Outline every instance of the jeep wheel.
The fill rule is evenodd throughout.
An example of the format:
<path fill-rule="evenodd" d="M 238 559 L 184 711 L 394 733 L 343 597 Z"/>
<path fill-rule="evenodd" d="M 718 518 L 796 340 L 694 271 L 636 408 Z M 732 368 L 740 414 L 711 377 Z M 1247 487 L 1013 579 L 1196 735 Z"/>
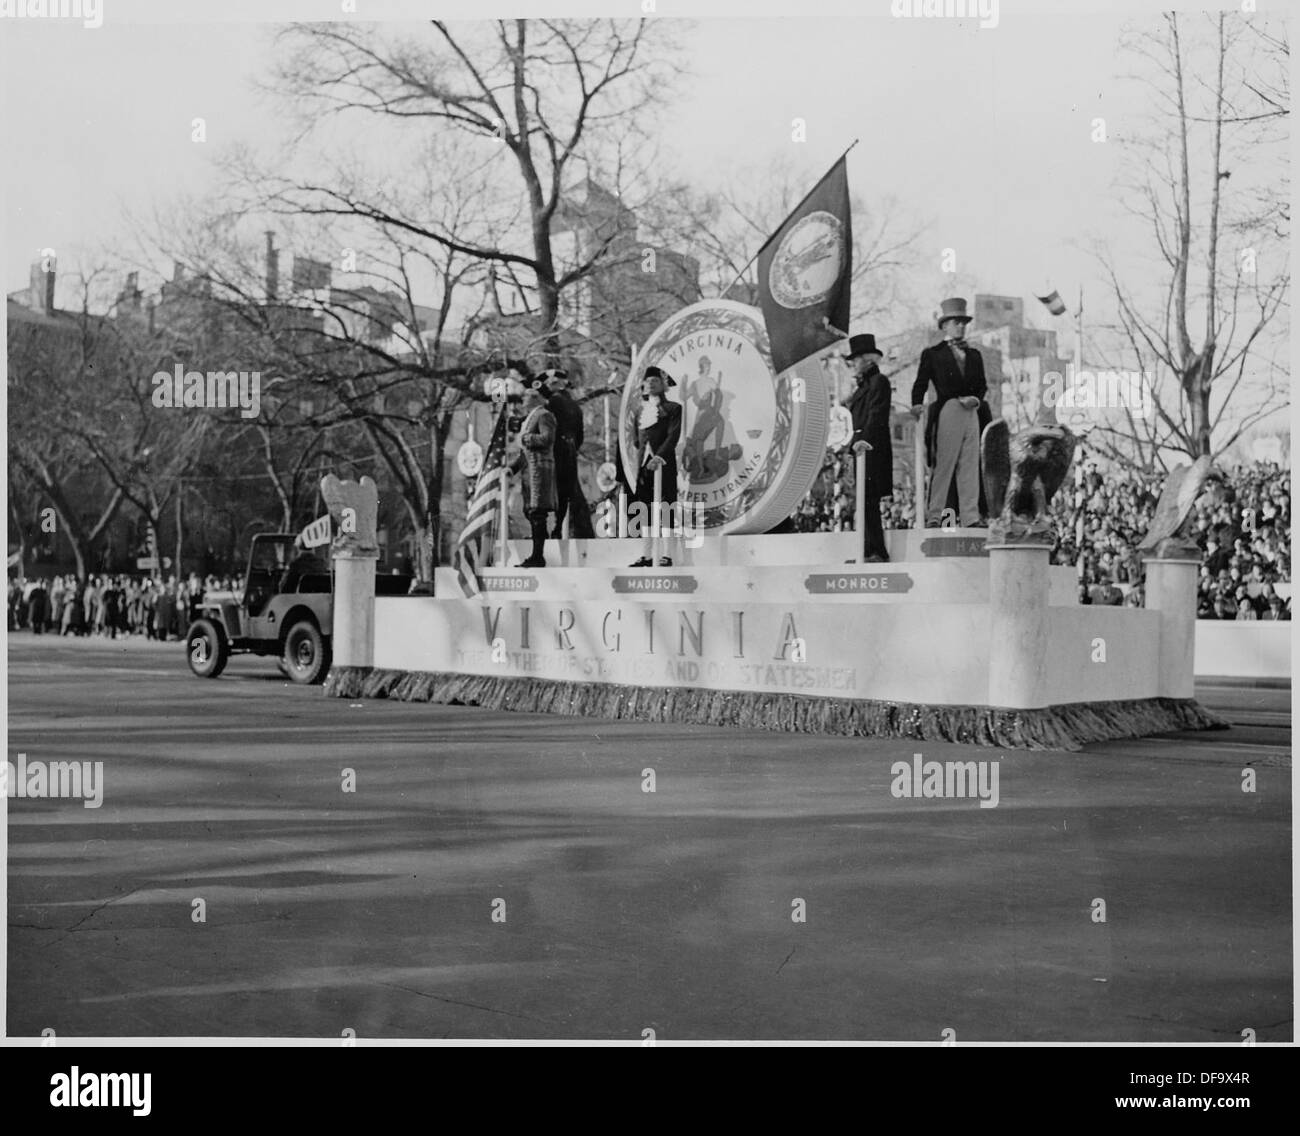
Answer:
<path fill-rule="evenodd" d="M 187 659 L 191 670 L 197 677 L 214 678 L 220 675 L 225 667 L 230 655 L 229 646 L 224 632 L 214 621 L 204 618 L 192 623 L 187 633 L 186 640 Z"/>
<path fill-rule="evenodd" d="M 329 651 L 320 632 L 313 622 L 303 620 L 293 625 L 285 636 L 282 660 L 287 677 L 296 683 L 307 684 L 318 682 L 324 677 L 329 665 Z"/>

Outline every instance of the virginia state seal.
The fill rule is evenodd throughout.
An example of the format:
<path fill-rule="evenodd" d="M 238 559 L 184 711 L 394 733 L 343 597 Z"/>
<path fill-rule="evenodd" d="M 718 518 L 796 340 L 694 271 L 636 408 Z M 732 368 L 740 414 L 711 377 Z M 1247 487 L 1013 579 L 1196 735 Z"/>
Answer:
<path fill-rule="evenodd" d="M 825 382 L 790 372 L 774 373 L 766 328 L 759 309 L 729 301 L 710 299 L 681 310 L 658 327 L 639 354 L 624 392 L 620 421 L 621 451 L 629 483 L 635 484 L 640 455 L 635 452 L 640 383 L 646 368 L 654 364 L 673 376 L 678 385 L 671 392 L 683 405 L 682 434 L 678 452 L 679 501 L 692 506 L 704 529 L 724 533 L 764 532 L 786 518 L 811 485 L 825 451 L 829 395 Z"/>
<path fill-rule="evenodd" d="M 839 280 L 845 257 L 843 224 L 834 214 L 819 210 L 806 215 L 787 232 L 773 256 L 769 270 L 769 287 L 771 295 L 779 304 L 789 309 L 800 309 L 820 302 Z"/>

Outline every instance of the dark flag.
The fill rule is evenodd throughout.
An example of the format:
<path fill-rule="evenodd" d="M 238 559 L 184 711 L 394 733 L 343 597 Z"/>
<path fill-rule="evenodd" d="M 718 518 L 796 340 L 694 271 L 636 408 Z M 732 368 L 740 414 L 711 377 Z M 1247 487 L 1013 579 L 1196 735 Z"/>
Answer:
<path fill-rule="evenodd" d="M 484 552 L 492 550 L 491 540 L 499 517 L 501 495 L 505 487 L 506 411 L 504 406 L 498 417 L 467 511 L 466 522 L 458 538 L 456 561 L 457 576 L 463 592 L 468 597 L 478 594 L 478 565 L 484 561 Z"/>
<path fill-rule="evenodd" d="M 773 368 L 779 373 L 826 347 L 846 338 L 850 314 L 850 285 L 852 269 L 852 236 L 846 158 L 841 157 L 765 244 L 758 254 L 758 284 L 760 303 L 771 344 Z"/>
<path fill-rule="evenodd" d="M 1053 290 L 1049 295 L 1035 297 L 1046 306 L 1052 315 L 1057 316 L 1064 314 L 1067 311 L 1066 306 L 1057 291 Z"/>

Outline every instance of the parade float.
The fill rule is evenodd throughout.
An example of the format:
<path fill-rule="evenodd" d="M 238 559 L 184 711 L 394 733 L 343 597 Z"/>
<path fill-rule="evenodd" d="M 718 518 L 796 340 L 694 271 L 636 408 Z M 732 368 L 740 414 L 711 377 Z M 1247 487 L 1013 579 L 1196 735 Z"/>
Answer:
<path fill-rule="evenodd" d="M 825 452 L 829 402 L 816 355 L 779 374 L 773 369 L 761 312 L 722 300 L 694 305 L 665 323 L 646 345 L 628 379 L 620 422 L 631 430 L 633 398 L 645 367 L 657 365 L 680 377 L 675 393 L 683 405 L 681 506 L 667 512 L 655 548 L 672 559 L 672 567 L 628 568 L 643 546 L 637 537 L 551 541 L 545 569 L 512 569 L 526 551 L 502 541 L 495 565 L 476 571 L 476 595 L 466 595 L 456 568 L 435 568 L 432 596 L 376 597 L 366 538 L 354 538 L 336 552 L 334 663 L 326 690 L 341 697 L 384 697 L 613 718 L 950 741 L 1010 747 L 1075 749 L 1088 741 L 1218 725 L 1192 697 L 1196 556 L 1171 540 L 1149 550 L 1145 608 L 1080 606 L 1074 568 L 1049 564 L 1052 537 L 1046 508 L 1069 470 L 1074 440 L 1064 427 L 1041 425 L 1013 437 L 996 421 L 982 439 L 991 527 L 888 530 L 889 563 L 863 565 L 858 532 L 768 534 L 808 492 Z M 1156 521 L 1173 532 L 1192 507 L 1172 485 Z M 373 517 L 372 486 L 355 486 L 357 515 Z M 1187 478 L 1183 497 L 1202 479 Z"/>
<path fill-rule="evenodd" d="M 821 360 L 844 345 L 852 242 L 843 156 L 757 254 L 761 308 L 717 299 L 693 304 L 666 319 L 638 352 L 626 380 L 619 422 L 627 482 L 636 485 L 636 414 L 645 370 L 654 366 L 675 378 L 671 395 L 682 407 L 677 508 L 652 512 L 654 567 L 630 568 L 645 546 L 627 531 L 629 506 L 620 498 L 616 537 L 549 542 L 543 569 L 514 569 L 526 553 L 507 542 L 501 517 L 493 565 L 435 569 L 432 595 L 375 597 L 373 533 L 336 545 L 333 663 L 326 691 L 340 697 L 382 697 L 611 718 L 1070 750 L 1090 741 L 1221 725 L 1192 698 L 1196 560 L 1176 540 L 1148 550 L 1145 609 L 1078 605 L 1074 569 L 1051 565 L 1050 500 L 1067 475 L 1076 441 L 1068 428 L 1045 421 L 1012 437 L 1000 420 L 986 428 L 981 443 L 990 528 L 889 530 L 887 564 L 863 563 L 863 443 L 858 443 L 856 532 L 773 534 L 805 497 L 824 462 L 835 409 Z M 1197 476 L 1163 502 L 1157 521 L 1172 534 L 1185 522 Z M 353 515 L 374 518 L 373 485 L 344 485 Z"/>

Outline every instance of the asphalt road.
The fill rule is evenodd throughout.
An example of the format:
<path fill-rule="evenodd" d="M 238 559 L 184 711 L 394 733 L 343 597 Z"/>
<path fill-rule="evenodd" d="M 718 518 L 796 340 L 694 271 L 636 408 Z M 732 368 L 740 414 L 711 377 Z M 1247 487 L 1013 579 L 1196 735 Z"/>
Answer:
<path fill-rule="evenodd" d="M 9 636 L 9 760 L 103 762 L 103 805 L 90 810 L 80 800 L 9 800 L 8 1034 L 214 1036 L 532 1038 L 786 1039 L 971 1040 L 1235 1042 L 1250 1028 L 1260 1042 L 1292 1039 L 1290 692 L 1211 689 L 1201 697 L 1237 722 L 1232 730 L 1092 746 L 1083 754 L 1023 752 L 498 713 L 472 708 L 333 700 L 282 681 L 271 661 L 237 658 L 218 681 L 190 677 L 179 645 L 38 639 L 24 633 Z M 998 761 L 1000 803 L 892 797 L 890 765 L 920 750 L 926 760 Z M 1255 792 L 1242 792 L 1244 769 L 1254 770 Z"/>

